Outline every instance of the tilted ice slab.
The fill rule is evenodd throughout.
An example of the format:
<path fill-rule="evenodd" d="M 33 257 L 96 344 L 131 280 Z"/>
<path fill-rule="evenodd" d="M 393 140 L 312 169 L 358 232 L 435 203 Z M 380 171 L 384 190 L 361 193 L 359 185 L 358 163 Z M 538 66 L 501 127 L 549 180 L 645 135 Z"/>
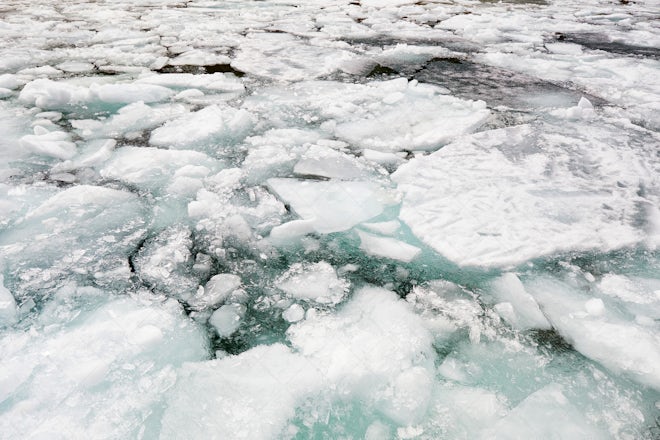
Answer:
<path fill-rule="evenodd" d="M 150 139 L 151 145 L 173 148 L 184 149 L 197 147 L 203 149 L 207 148 L 210 142 L 232 143 L 245 137 L 254 124 L 253 116 L 245 110 L 240 110 L 227 106 L 212 105 L 196 112 L 190 113 L 173 120 L 169 121 L 152 132 Z"/>
<path fill-rule="evenodd" d="M 127 298 L 112 298 L 108 293 L 95 288 L 67 285 L 53 294 L 49 302 L 29 331 L 9 330 L 0 335 L 0 345 L 3 355 L 0 361 L 0 399 L 3 403 L 0 431 L 6 438 L 127 438 L 139 436 L 139 432 L 146 429 L 147 436 L 157 436 L 158 424 L 151 418 L 161 403 L 163 394 L 173 385 L 177 377 L 176 368 L 186 361 L 198 361 L 206 358 L 205 337 L 202 331 L 186 318 L 180 305 L 172 300 L 161 304 Z"/>
<path fill-rule="evenodd" d="M 225 73 L 203 74 L 177 73 L 161 74 L 144 76 L 135 81 L 137 84 L 149 84 L 162 86 L 174 89 L 197 89 L 210 92 L 225 92 L 240 93 L 245 91 L 243 84 L 239 78 L 232 74 Z"/>
<path fill-rule="evenodd" d="M 394 197 L 376 183 L 365 181 L 318 181 L 281 178 L 272 178 L 267 181 L 269 188 L 280 198 L 290 205 L 292 210 L 302 218 L 274 228 L 270 236 L 276 239 L 288 236 L 303 235 L 314 231 L 325 234 L 347 230 L 360 223 L 370 219 L 382 213 L 386 206 L 391 205 L 396 201 Z"/>
<path fill-rule="evenodd" d="M 524 438 L 548 439 L 553 438 L 572 439 L 577 440 L 582 438 L 601 439 L 610 438 L 606 433 L 590 425 L 588 421 L 570 401 L 564 393 L 562 387 L 556 384 L 551 384 L 531 394 L 505 417 L 496 422 L 493 426 L 484 430 L 478 438 L 482 440 L 514 440 Z M 548 423 L 549 420 L 561 420 L 561 423 Z"/>
<path fill-rule="evenodd" d="M 415 235 L 449 259 L 460 265 L 489 266 L 510 266 L 535 258 L 569 250 L 593 250 L 606 251 L 643 242 L 648 236 L 647 209 L 653 205 L 656 178 L 654 169 L 658 165 L 649 146 L 635 142 L 628 134 L 614 128 L 565 122 L 561 128 L 546 124 L 528 125 L 484 132 L 458 141 L 429 156 L 417 158 L 400 168 L 393 176 L 404 196 L 399 218 L 409 225 Z M 645 187 L 646 199 L 640 191 L 640 187 Z"/>
<path fill-rule="evenodd" d="M 322 130 L 347 142 L 354 147 L 389 152 L 408 150 L 434 150 L 463 134 L 472 132 L 485 122 L 490 113 L 483 101 L 468 101 L 446 95 L 446 89 L 400 78 L 395 80 L 357 84 L 352 84 L 329 81 L 300 82 L 290 86 L 267 88 L 246 99 L 244 108 L 260 114 L 275 126 L 304 126 L 311 123 L 320 124 Z"/>
<path fill-rule="evenodd" d="M 576 350 L 613 371 L 629 377 L 645 386 L 660 390 L 660 332 L 654 320 L 640 314 L 634 320 L 628 315 L 620 311 L 620 306 L 603 295 L 593 296 L 568 283 L 547 277 L 540 277 L 531 280 L 524 285 L 540 305 L 545 315 L 559 333 L 571 343 Z M 657 293 L 649 293 L 646 298 L 653 299 L 658 303 Z"/>
<path fill-rule="evenodd" d="M 379 412 L 396 424 L 405 426 L 420 421 L 429 405 L 433 380 L 433 351 L 430 337 L 420 318 L 413 313 L 407 304 L 391 292 L 367 286 L 357 292 L 352 300 L 336 314 L 311 317 L 291 327 L 288 333 L 294 350 L 281 344 L 258 346 L 238 355 L 202 363 L 188 364 L 183 367 L 179 381 L 169 397 L 163 420 L 161 439 L 178 438 L 183 431 L 192 437 L 250 439 L 277 439 L 303 401 L 321 396 L 331 399 L 354 399 Z"/>
<path fill-rule="evenodd" d="M 83 106 L 93 104 L 126 104 L 141 101 L 148 103 L 163 101 L 175 93 L 168 88 L 156 85 L 127 83 L 103 84 L 93 84 L 87 87 L 66 82 L 57 82 L 47 79 L 39 79 L 26 84 L 19 96 L 19 102 L 50 110 L 68 109 L 74 106 Z"/>

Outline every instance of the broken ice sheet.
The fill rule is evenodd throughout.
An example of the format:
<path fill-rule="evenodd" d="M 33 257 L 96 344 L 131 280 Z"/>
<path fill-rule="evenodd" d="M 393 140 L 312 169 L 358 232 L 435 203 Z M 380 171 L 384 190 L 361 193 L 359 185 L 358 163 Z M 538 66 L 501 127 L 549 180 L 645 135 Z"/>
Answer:
<path fill-rule="evenodd" d="M 101 283 L 126 282 L 129 276 L 128 257 L 146 232 L 146 212 L 143 204 L 134 194 L 109 188 L 86 185 L 78 185 L 57 193 L 35 208 L 31 210 L 10 228 L 0 233 L 0 244 L 3 265 L 12 277 L 12 285 L 16 287 L 14 294 L 23 297 L 26 293 L 45 284 L 52 286 L 62 282 L 62 277 L 71 276 L 89 277 Z"/>
<path fill-rule="evenodd" d="M 483 101 L 468 101 L 445 95 L 445 89 L 401 78 L 388 81 L 373 82 L 365 84 L 352 84 L 327 81 L 300 82 L 290 86 L 266 88 L 246 99 L 244 108 L 261 115 L 276 126 L 287 124 L 297 126 L 319 123 L 321 129 L 357 147 L 386 152 L 406 150 L 434 150 L 463 134 L 472 132 L 482 125 L 490 114 Z"/>
<path fill-rule="evenodd" d="M 528 260 L 570 250 L 595 250 L 606 251 L 645 243 L 650 226 L 645 205 L 655 205 L 659 193 L 655 176 L 658 159 L 641 140 L 618 129 L 600 125 L 566 122 L 561 128 L 547 124 L 524 125 L 479 133 L 451 144 L 431 155 L 414 159 L 400 168 L 392 177 L 404 194 L 400 217 L 420 239 L 457 264 L 462 265 L 507 267 L 519 264 Z M 612 137 L 621 140 L 614 146 L 611 141 Z"/>

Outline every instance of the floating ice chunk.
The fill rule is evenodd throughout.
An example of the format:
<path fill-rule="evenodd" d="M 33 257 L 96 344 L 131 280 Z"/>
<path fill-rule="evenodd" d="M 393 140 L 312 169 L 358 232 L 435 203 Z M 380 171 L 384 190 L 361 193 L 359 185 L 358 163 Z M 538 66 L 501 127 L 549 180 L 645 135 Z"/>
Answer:
<path fill-rule="evenodd" d="M 279 178 L 272 178 L 267 181 L 269 188 L 283 200 L 291 205 L 292 210 L 304 220 L 312 221 L 314 230 L 321 233 L 332 233 L 346 230 L 363 221 L 368 220 L 382 213 L 385 207 L 394 203 L 394 197 L 374 183 L 365 181 L 316 181 Z"/>
<path fill-rule="evenodd" d="M 71 123 L 80 135 L 86 138 L 117 137 L 122 137 L 131 133 L 140 132 L 158 126 L 169 120 L 180 116 L 184 114 L 188 111 L 187 107 L 181 104 L 167 104 L 152 106 L 147 105 L 143 102 L 135 102 L 119 109 L 116 114 L 104 121 L 90 120 L 72 120 Z"/>
<path fill-rule="evenodd" d="M 599 290 L 606 295 L 617 298 L 625 302 L 642 305 L 648 309 L 649 306 L 660 303 L 660 284 L 657 280 L 645 279 L 635 279 L 621 275 L 613 274 L 605 274 L 598 283 Z"/>
<path fill-rule="evenodd" d="M 12 90 L 4 88 L 0 88 L 0 99 L 3 99 L 8 97 L 12 95 L 13 94 Z"/>
<path fill-rule="evenodd" d="M 288 322 L 293 323 L 297 322 L 303 319 L 305 315 L 305 310 L 298 304 L 292 304 L 282 313 L 282 317 Z"/>
<path fill-rule="evenodd" d="M 152 190 L 160 190 L 164 188 L 181 168 L 189 166 L 197 166 L 205 169 L 199 177 L 203 177 L 217 167 L 218 163 L 201 152 L 184 150 L 167 150 L 155 148 L 135 147 L 124 147 L 116 150 L 112 158 L 101 168 L 100 173 L 104 178 L 116 179 L 133 185 L 137 185 Z"/>
<path fill-rule="evenodd" d="M 182 149 L 197 147 L 209 142 L 215 142 L 232 143 L 245 137 L 254 124 L 252 115 L 244 110 L 237 110 L 231 107 L 225 106 L 212 105 L 201 110 L 178 118 L 166 123 L 152 132 L 150 143 L 157 146 L 164 146 Z"/>
<path fill-rule="evenodd" d="M 364 158 L 369 161 L 384 165 L 388 165 L 397 166 L 405 162 L 405 158 L 399 155 L 400 154 L 392 153 L 382 152 L 370 149 L 363 149 L 362 153 Z"/>
<path fill-rule="evenodd" d="M 114 84 L 93 84 L 88 87 L 62 82 L 57 82 L 47 79 L 39 79 L 26 84 L 19 96 L 19 100 L 23 103 L 46 109 L 65 109 L 72 106 L 78 106 L 91 104 L 97 102 L 113 104 L 126 104 L 139 101 L 148 103 L 162 101 L 173 95 L 173 91 L 161 86 L 145 84 L 120 83 Z"/>
<path fill-rule="evenodd" d="M 215 329 L 217 333 L 220 337 L 228 337 L 236 331 L 240 325 L 241 320 L 245 312 L 245 306 L 238 304 L 228 304 L 222 306 L 211 315 L 209 322 Z"/>
<path fill-rule="evenodd" d="M 0 74 L 0 88 L 12 90 L 16 89 L 22 86 L 25 82 L 18 75 L 12 74 Z"/>
<path fill-rule="evenodd" d="M 483 325 L 480 318 L 485 313 L 480 305 L 457 285 L 448 281 L 439 280 L 430 282 L 424 286 L 415 286 L 412 291 L 406 297 L 406 301 L 412 305 L 417 313 L 423 320 L 424 324 L 438 341 L 445 341 L 460 329 L 466 329 L 471 342 L 476 343 L 480 341 L 481 336 L 486 330 Z M 454 371 L 451 367 L 448 371 Z"/>
<path fill-rule="evenodd" d="M 387 258 L 408 263 L 410 262 L 421 253 L 421 249 L 417 247 L 396 239 L 388 237 L 383 237 L 371 234 L 358 230 L 357 232 L 360 239 L 360 248 L 370 255 Z"/>
<path fill-rule="evenodd" d="M 87 73 L 93 71 L 96 67 L 90 63 L 71 61 L 67 61 L 54 66 L 58 69 L 65 72 L 74 73 Z"/>
<path fill-rule="evenodd" d="M 484 132 L 456 142 L 431 155 L 415 159 L 398 169 L 393 176 L 404 196 L 400 216 L 416 236 L 458 265 L 505 266 L 518 264 L 526 260 L 567 250 L 595 250 L 605 251 L 635 244 L 644 240 L 645 234 L 635 213 L 638 209 L 640 180 L 653 187 L 653 173 L 644 163 L 656 161 L 642 149 L 633 150 L 611 142 L 611 137 L 622 136 L 620 131 L 603 126 L 598 130 L 583 131 L 580 126 L 566 123 L 560 128 L 543 124 L 539 127 L 523 126 Z"/>
<path fill-rule="evenodd" d="M 392 433 L 390 427 L 382 422 L 376 421 L 369 425 L 365 433 L 364 440 L 377 440 L 388 439 L 392 437 Z"/>
<path fill-rule="evenodd" d="M 354 158 L 328 147 L 317 145 L 312 145 L 302 156 L 293 169 L 295 174 L 303 176 L 313 176 L 351 180 L 368 177 L 369 169 Z"/>
<path fill-rule="evenodd" d="M 294 348 L 307 358 L 310 363 L 319 369 L 325 379 L 339 388 L 337 392 L 350 394 L 362 401 L 370 403 L 396 423 L 405 426 L 418 422 L 427 410 L 432 392 L 432 367 L 434 357 L 431 346 L 431 338 L 420 318 L 413 313 L 405 302 L 400 300 L 395 294 L 379 288 L 365 287 L 357 292 L 350 302 L 337 314 L 308 317 L 303 321 L 290 327 L 287 333 Z"/>
<path fill-rule="evenodd" d="M 296 123 L 322 122 L 322 129 L 355 146 L 385 152 L 408 150 L 433 150 L 461 135 L 473 131 L 485 122 L 490 113 L 483 101 L 467 101 L 443 94 L 445 89 L 400 78 L 394 80 L 361 84 L 350 84 L 327 81 L 302 82 L 286 87 L 275 87 L 264 90 L 247 98 L 244 105 L 249 110 L 262 113 L 276 124 L 281 124 L 283 120 Z"/>
<path fill-rule="evenodd" d="M 190 305 L 198 309 L 211 308 L 223 303 L 230 295 L 234 291 L 239 288 L 242 282 L 238 275 L 230 274 L 216 274 L 206 284 L 203 289 L 200 289 L 196 295 L 189 300 Z"/>
<path fill-rule="evenodd" d="M 329 46 L 325 47 L 319 44 L 310 44 L 292 35 L 284 33 L 251 33 L 241 40 L 238 50 L 231 63 L 232 67 L 247 73 L 280 81 L 298 81 L 326 75 L 338 70 L 342 60 L 348 56 L 348 52 L 340 48 Z"/>
<path fill-rule="evenodd" d="M 566 284 L 549 278 L 542 278 L 526 283 L 526 288 L 536 299 L 554 328 L 574 346 L 576 350 L 616 372 L 626 375 L 643 384 L 660 390 L 660 371 L 657 367 L 660 363 L 660 336 L 653 328 L 649 328 L 618 315 L 614 310 L 605 308 L 603 301 L 598 298 L 591 298 Z"/>
<path fill-rule="evenodd" d="M 16 306 L 16 302 L 12 294 L 4 285 L 4 276 L 0 274 L 0 326 L 11 325 L 16 321 L 18 311 Z"/>
<path fill-rule="evenodd" d="M 173 95 L 173 91 L 168 88 L 156 85 L 136 84 L 104 84 L 99 86 L 92 85 L 90 89 L 93 99 L 97 99 L 103 102 L 110 103 L 117 103 L 121 104 L 141 101 L 147 103 L 163 101 Z"/>
<path fill-rule="evenodd" d="M 78 288 L 70 297 L 56 298 L 57 304 L 49 303 L 30 331 L 5 332 L 0 337 L 0 347 L 3 353 L 0 363 L 0 398 L 3 402 L 3 415 L 0 419 L 0 430 L 6 437 L 59 438 L 63 432 L 75 438 L 92 438 L 103 437 L 128 438 L 138 435 L 141 427 L 147 429 L 155 407 L 162 404 L 163 395 L 177 379 L 176 368 L 186 361 L 199 361 L 206 357 L 206 339 L 203 332 L 186 318 L 177 302 L 171 301 L 160 304 L 141 303 L 129 298 L 116 299 L 106 292 L 85 297 L 87 288 Z M 81 299 L 89 299 L 94 304 L 81 307 Z"/>
<path fill-rule="evenodd" d="M 195 75 L 187 73 L 174 73 L 170 74 L 162 74 L 146 76 L 137 80 L 136 83 L 143 83 L 163 86 L 171 88 L 186 89 L 197 89 L 218 92 L 225 92 L 240 93 L 245 91 L 243 84 L 236 76 L 230 74 L 220 73 Z"/>
<path fill-rule="evenodd" d="M 552 115 L 562 118 L 573 120 L 578 120 L 582 119 L 589 120 L 593 119 L 596 115 L 593 106 L 589 100 L 583 97 L 579 101 L 577 106 L 564 109 L 558 109 L 551 112 Z"/>
<path fill-rule="evenodd" d="M 582 45 L 571 43 L 545 43 L 544 46 L 550 53 L 566 55 L 581 55 L 583 51 Z"/>
<path fill-rule="evenodd" d="M 534 298 L 527 292 L 518 277 L 512 273 L 507 273 L 491 282 L 492 292 L 496 300 L 501 304 L 499 308 L 496 306 L 497 313 L 504 312 L 502 317 L 508 321 L 513 327 L 523 330 L 531 328 L 546 329 L 550 329 L 551 325 L 544 316 Z M 509 304 L 512 310 L 510 310 L 503 304 Z"/>
<path fill-rule="evenodd" d="M 223 64 L 228 64 L 232 61 L 227 55 L 219 55 L 212 52 L 198 49 L 192 49 L 194 50 L 187 51 L 168 61 L 168 64 L 175 66 L 182 66 L 184 65 L 201 66 Z"/>
<path fill-rule="evenodd" d="M 327 305 L 335 305 L 343 300 L 348 292 L 349 284 L 346 280 L 338 278 L 336 271 L 329 263 L 323 261 L 309 265 L 298 263 L 294 264 L 290 269 L 277 280 L 276 286 L 287 294 L 289 297 L 314 304 Z"/>
<path fill-rule="evenodd" d="M 73 159 L 56 164 L 53 168 L 53 172 L 70 171 L 80 168 L 91 167 L 100 165 L 112 157 L 112 154 L 117 143 L 114 139 L 95 139 L 82 145 L 80 149 L 81 151 L 79 155 Z"/>
<path fill-rule="evenodd" d="M 389 221 L 370 223 L 362 223 L 361 226 L 374 232 L 385 235 L 391 235 L 398 231 L 401 225 L 398 220 L 393 220 Z"/>
<path fill-rule="evenodd" d="M 532 394 L 512 410 L 509 414 L 483 433 L 479 438 L 484 440 L 489 439 L 510 439 L 535 438 L 539 439 L 560 438 L 564 439 L 607 438 L 607 434 L 589 423 L 587 417 L 567 399 L 560 386 L 556 384 L 551 384 Z M 561 419 L 560 424 L 554 422 Z"/>
<path fill-rule="evenodd" d="M 71 142 L 71 138 L 68 133 L 61 131 L 49 131 L 43 127 L 39 126 L 34 126 L 34 135 L 29 135 L 23 136 L 20 140 L 21 147 L 33 153 L 44 156 L 60 159 L 71 159 L 76 153 L 76 147 L 75 143 Z"/>
<path fill-rule="evenodd" d="M 312 130 L 288 129 L 272 129 L 259 136 L 250 137 L 246 139 L 249 149 L 242 167 L 245 171 L 250 181 L 262 183 L 267 177 L 282 175 L 290 175 L 296 162 L 306 150 L 308 145 L 316 143 L 321 139 L 321 135 L 318 131 Z"/>

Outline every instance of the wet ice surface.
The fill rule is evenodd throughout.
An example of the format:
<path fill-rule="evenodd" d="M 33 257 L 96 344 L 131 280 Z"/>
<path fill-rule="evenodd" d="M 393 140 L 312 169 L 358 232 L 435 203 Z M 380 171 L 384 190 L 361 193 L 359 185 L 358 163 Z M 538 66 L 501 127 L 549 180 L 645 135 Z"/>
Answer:
<path fill-rule="evenodd" d="M 484 1 L 420 2 L 409 0 L 258 1 L 33 2 L 8 0 L 0 12 L 0 438 L 437 439 L 656 439 L 660 434 L 660 134 L 660 33 L 657 1 Z"/>

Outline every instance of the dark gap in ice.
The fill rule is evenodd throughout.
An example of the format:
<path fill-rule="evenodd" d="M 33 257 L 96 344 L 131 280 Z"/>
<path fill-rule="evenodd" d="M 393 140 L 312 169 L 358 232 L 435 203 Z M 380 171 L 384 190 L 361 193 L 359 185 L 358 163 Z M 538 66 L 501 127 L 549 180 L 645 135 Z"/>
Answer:
<path fill-rule="evenodd" d="M 478 100 L 484 100 L 492 108 L 499 106 L 504 106 L 519 110 L 532 110 L 539 107 L 565 106 L 575 105 L 583 95 L 595 105 L 601 105 L 606 102 L 602 99 L 549 82 L 518 73 L 499 68 L 476 63 L 471 61 L 452 58 L 446 59 L 442 58 L 429 61 L 414 77 L 418 81 L 439 85 L 447 88 L 456 96 L 467 99 Z"/>
<path fill-rule="evenodd" d="M 400 73 L 395 70 L 389 67 L 381 65 L 382 64 L 378 64 L 365 76 L 369 77 L 384 76 L 394 75 L 398 75 Z"/>
<path fill-rule="evenodd" d="M 646 46 L 632 45 L 620 42 L 613 41 L 606 35 L 598 33 L 584 32 L 586 33 L 556 33 L 555 38 L 560 41 L 565 42 L 578 44 L 586 48 L 593 50 L 599 50 L 611 53 L 626 55 L 633 55 L 656 59 L 660 59 L 660 48 Z"/>
<path fill-rule="evenodd" d="M 540 346 L 554 353 L 560 353 L 573 351 L 572 345 L 568 342 L 558 333 L 553 329 L 547 330 L 535 329 L 530 332 L 530 335 L 535 342 Z"/>
<path fill-rule="evenodd" d="M 202 74 L 225 73 L 233 73 L 236 77 L 241 77 L 245 76 L 245 72 L 239 70 L 226 63 L 219 64 L 202 66 L 196 65 L 167 65 L 159 69 L 156 69 L 155 72 L 162 73 L 179 73 Z"/>
<path fill-rule="evenodd" d="M 362 37 L 344 38 L 339 40 L 347 43 L 357 48 L 361 46 L 376 47 L 385 48 L 389 46 L 395 46 L 399 44 L 405 44 L 413 46 L 422 46 L 443 47 L 456 52 L 466 53 L 479 52 L 481 47 L 472 42 L 458 38 L 453 39 L 445 37 L 441 39 L 437 38 L 396 38 L 385 35 L 381 35 L 377 37 Z"/>

